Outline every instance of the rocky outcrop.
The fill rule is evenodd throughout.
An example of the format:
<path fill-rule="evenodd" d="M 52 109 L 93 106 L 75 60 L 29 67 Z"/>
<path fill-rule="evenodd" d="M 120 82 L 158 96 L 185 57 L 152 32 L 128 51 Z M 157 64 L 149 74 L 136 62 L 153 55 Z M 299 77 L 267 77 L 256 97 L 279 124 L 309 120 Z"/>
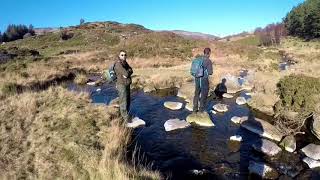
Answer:
<path fill-rule="evenodd" d="M 137 117 L 136 117 L 132 119 L 132 122 L 128 123 L 127 122 L 127 127 L 130 128 L 136 128 L 141 126 L 145 126 L 146 122 L 145 124 L 145 121 Z"/>
<path fill-rule="evenodd" d="M 197 125 L 203 126 L 210 127 L 214 126 L 214 124 L 211 120 L 209 115 L 207 114 L 209 113 L 194 113 L 190 115 L 186 118 L 187 122 L 192 123 L 199 124 Z"/>
<path fill-rule="evenodd" d="M 290 152 L 294 152 L 296 149 L 296 141 L 294 137 L 295 136 L 287 136 L 281 141 L 280 146 L 282 146 L 286 151 Z"/>
<path fill-rule="evenodd" d="M 276 144 L 268 140 L 264 139 L 260 140 L 262 141 L 258 141 L 253 144 L 252 147 L 256 150 L 265 154 L 269 156 L 274 156 L 281 152 L 281 148 Z"/>
<path fill-rule="evenodd" d="M 174 102 L 166 101 L 168 102 L 164 102 L 164 106 L 169 109 L 174 110 L 180 110 L 182 108 L 183 104 L 179 102 Z"/>
<path fill-rule="evenodd" d="M 313 120 L 311 130 L 311 131 L 320 141 L 320 114 L 315 113 L 313 116 Z"/>
<path fill-rule="evenodd" d="M 279 175 L 277 171 L 275 169 L 264 163 L 259 163 L 251 161 L 250 160 L 249 167 L 249 172 L 253 174 L 255 174 L 259 176 L 264 179 L 277 179 Z"/>
<path fill-rule="evenodd" d="M 269 139 L 274 140 L 280 142 L 283 136 L 283 135 L 276 127 L 265 121 L 257 118 L 253 119 L 255 120 L 247 120 L 242 123 L 241 126 L 242 127 L 248 130 L 261 136 Z"/>
<path fill-rule="evenodd" d="M 237 97 L 236 102 L 238 105 L 243 105 L 247 103 L 247 100 L 243 97 Z"/>
<path fill-rule="evenodd" d="M 218 112 L 227 112 L 228 110 L 228 105 L 222 104 L 219 103 L 219 104 L 214 105 L 213 108 L 215 110 Z"/>
<path fill-rule="evenodd" d="M 308 145 L 302 149 L 301 150 L 306 156 L 311 158 L 315 160 L 320 160 L 320 145 L 310 144 Z"/>
<path fill-rule="evenodd" d="M 169 119 L 171 120 L 167 120 L 164 124 L 165 130 L 167 131 L 171 131 L 173 130 L 185 128 L 190 126 L 190 123 L 189 123 L 184 120 L 174 119 Z"/>

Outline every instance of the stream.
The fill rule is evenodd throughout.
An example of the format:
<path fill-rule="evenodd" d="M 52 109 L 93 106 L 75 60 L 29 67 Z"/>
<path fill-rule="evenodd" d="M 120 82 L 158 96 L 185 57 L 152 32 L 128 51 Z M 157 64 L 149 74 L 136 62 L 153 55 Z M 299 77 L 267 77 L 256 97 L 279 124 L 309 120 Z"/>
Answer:
<path fill-rule="evenodd" d="M 141 118 L 146 122 L 146 126 L 137 128 L 133 132 L 132 142 L 128 149 L 130 157 L 134 157 L 138 162 L 159 171 L 168 179 L 256 179 L 259 177 L 249 176 L 248 169 L 249 161 L 262 162 L 267 162 L 273 166 L 281 174 L 286 174 L 279 177 L 287 177 L 291 180 L 289 170 L 293 175 L 297 171 L 298 175 L 294 175 L 295 179 L 317 179 L 320 177 L 317 171 L 309 170 L 302 162 L 299 153 L 289 153 L 283 150 L 280 157 L 276 159 L 268 158 L 252 149 L 252 144 L 261 141 L 261 137 L 233 123 L 230 119 L 234 116 L 242 116 L 257 117 L 266 120 L 271 120 L 271 117 L 253 111 L 246 105 L 237 105 L 234 100 L 240 96 L 250 98 L 245 91 L 235 94 L 235 97 L 230 99 L 210 99 L 208 106 L 207 112 L 210 112 L 211 108 L 214 104 L 221 103 L 229 105 L 229 111 L 225 113 L 210 114 L 210 118 L 216 126 L 210 128 L 191 125 L 193 126 L 187 128 L 166 132 L 164 128 L 164 124 L 167 120 L 176 118 L 185 120 L 185 118 L 192 113 L 183 107 L 182 110 L 175 111 L 167 109 L 162 105 L 166 101 L 172 101 L 186 103 L 184 99 L 177 97 L 178 89 L 175 88 L 171 89 L 166 89 L 148 93 L 141 91 L 133 91 L 131 98 L 132 102 L 130 112 L 134 116 Z M 79 86 L 69 82 L 66 87 L 71 91 L 84 92 L 89 92 L 94 104 L 108 104 L 117 97 L 117 92 L 114 85 L 106 84 L 99 86 Z M 240 143 L 230 142 L 229 138 L 234 135 L 241 135 L 244 140 Z M 297 145 L 303 147 L 307 142 L 299 142 Z M 305 139 L 302 135 L 299 139 Z"/>

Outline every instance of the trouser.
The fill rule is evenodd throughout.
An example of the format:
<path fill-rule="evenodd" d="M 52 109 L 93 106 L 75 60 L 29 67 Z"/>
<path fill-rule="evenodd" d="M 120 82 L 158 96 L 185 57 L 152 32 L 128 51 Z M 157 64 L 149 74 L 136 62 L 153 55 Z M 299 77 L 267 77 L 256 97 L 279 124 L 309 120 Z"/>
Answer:
<path fill-rule="evenodd" d="M 116 86 L 118 92 L 119 98 L 119 102 L 120 112 L 123 119 L 123 120 L 127 122 L 130 121 L 129 108 L 130 110 L 130 85 L 126 85 L 118 84 Z"/>
<path fill-rule="evenodd" d="M 198 106 L 199 100 L 200 98 L 200 106 L 199 111 L 202 112 L 206 109 L 205 108 L 207 102 L 207 98 L 209 90 L 209 82 L 208 78 L 195 78 L 195 93 L 193 103 L 193 111 L 196 112 L 198 111 Z"/>

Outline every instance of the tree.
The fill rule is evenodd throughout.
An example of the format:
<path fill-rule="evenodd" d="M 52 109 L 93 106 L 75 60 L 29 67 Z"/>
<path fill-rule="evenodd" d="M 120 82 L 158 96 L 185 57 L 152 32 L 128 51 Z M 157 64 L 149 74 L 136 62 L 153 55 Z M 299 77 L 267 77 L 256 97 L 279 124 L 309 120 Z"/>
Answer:
<path fill-rule="evenodd" d="M 85 21 L 82 17 L 80 20 L 80 25 L 82 25 L 86 22 Z"/>
<path fill-rule="evenodd" d="M 35 34 L 34 28 L 32 24 L 30 24 L 28 29 L 28 33 L 30 33 L 33 37 Z"/>
<path fill-rule="evenodd" d="M 2 35 L 0 30 L 0 43 L 4 42 L 2 40 Z"/>

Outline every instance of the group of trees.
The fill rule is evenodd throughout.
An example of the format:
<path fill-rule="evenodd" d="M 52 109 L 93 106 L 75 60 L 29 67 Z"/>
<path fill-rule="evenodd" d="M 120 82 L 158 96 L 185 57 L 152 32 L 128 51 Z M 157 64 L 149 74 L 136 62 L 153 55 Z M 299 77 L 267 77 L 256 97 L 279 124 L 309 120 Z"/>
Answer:
<path fill-rule="evenodd" d="M 292 9 L 287 15 L 284 20 L 285 27 L 287 28 L 288 32 L 289 35 L 301 37 L 307 39 L 309 39 L 320 38 L 320 0 L 306 0 L 305 2 Z"/>
<path fill-rule="evenodd" d="M 36 33 L 35 32 L 32 25 L 28 25 L 30 26 L 28 27 L 25 25 L 19 25 L 9 24 L 5 32 L 2 35 L 0 31 L 0 42 L 6 42 L 13 41 L 19 39 L 21 39 L 27 34 L 31 36 L 32 36 Z"/>
<path fill-rule="evenodd" d="M 260 27 L 255 29 L 254 34 L 258 36 L 260 40 L 260 44 L 265 46 L 278 45 L 280 44 L 281 38 L 287 35 L 287 31 L 283 23 L 279 23 L 275 24 L 270 24 L 268 25 L 264 28 L 260 28 Z"/>

